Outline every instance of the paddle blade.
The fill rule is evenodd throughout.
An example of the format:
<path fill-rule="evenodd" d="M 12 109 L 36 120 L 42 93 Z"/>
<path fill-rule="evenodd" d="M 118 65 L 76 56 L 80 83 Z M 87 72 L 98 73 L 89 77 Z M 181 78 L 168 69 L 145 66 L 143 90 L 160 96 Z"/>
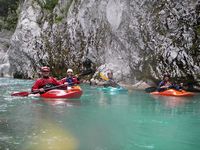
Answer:
<path fill-rule="evenodd" d="M 29 95 L 31 93 L 27 92 L 15 92 L 10 95 L 12 96 L 19 96 L 24 97 Z"/>
<path fill-rule="evenodd" d="M 145 92 L 149 93 L 154 92 L 157 90 L 157 87 L 149 87 L 145 89 Z"/>

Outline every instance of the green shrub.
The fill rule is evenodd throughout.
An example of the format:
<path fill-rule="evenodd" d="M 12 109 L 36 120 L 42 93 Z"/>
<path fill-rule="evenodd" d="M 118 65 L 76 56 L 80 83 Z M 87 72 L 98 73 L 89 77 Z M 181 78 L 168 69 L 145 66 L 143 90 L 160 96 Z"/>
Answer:
<path fill-rule="evenodd" d="M 0 30 L 3 29 L 11 30 L 15 29 L 15 28 L 17 24 L 18 18 L 17 11 L 19 3 L 19 0 L 0 0 Z"/>
<path fill-rule="evenodd" d="M 62 16 L 58 16 L 56 17 L 55 18 L 55 23 L 58 23 L 62 21 L 63 17 Z"/>
<path fill-rule="evenodd" d="M 58 0 L 46 0 L 46 2 L 43 7 L 48 10 L 53 11 L 53 10 L 58 3 Z"/>

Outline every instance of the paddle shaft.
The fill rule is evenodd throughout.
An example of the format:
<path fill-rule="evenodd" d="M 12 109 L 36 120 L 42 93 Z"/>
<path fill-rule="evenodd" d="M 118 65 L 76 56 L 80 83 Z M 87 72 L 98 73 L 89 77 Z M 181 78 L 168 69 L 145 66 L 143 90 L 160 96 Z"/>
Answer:
<path fill-rule="evenodd" d="M 54 89 L 65 86 L 68 86 L 66 84 L 62 84 L 60 85 L 47 88 L 44 89 L 44 91 L 46 91 Z M 29 93 L 31 94 L 36 94 L 40 92 L 39 90 L 35 91 Z"/>
<path fill-rule="evenodd" d="M 149 93 L 153 92 L 157 90 L 157 87 L 149 87 L 145 89 L 145 92 Z"/>
<path fill-rule="evenodd" d="M 37 91 L 29 92 L 22 92 L 12 93 L 11 96 L 28 96 L 30 94 L 35 94 L 40 93 L 40 90 L 35 90 Z M 63 85 L 59 85 L 57 86 L 51 87 L 44 89 L 45 92 L 49 90 L 55 89 L 60 87 L 67 86 L 67 84 L 61 84 Z"/>

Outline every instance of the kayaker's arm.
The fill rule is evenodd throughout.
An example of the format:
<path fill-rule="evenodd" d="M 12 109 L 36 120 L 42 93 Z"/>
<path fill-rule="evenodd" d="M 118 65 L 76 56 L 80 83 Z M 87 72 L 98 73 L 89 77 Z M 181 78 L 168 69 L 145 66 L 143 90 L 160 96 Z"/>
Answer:
<path fill-rule="evenodd" d="M 40 79 L 36 80 L 36 81 L 33 85 L 31 89 L 32 92 L 38 91 L 40 89 L 41 85 L 41 79 Z"/>
<path fill-rule="evenodd" d="M 73 78 L 73 83 L 76 84 L 80 84 L 80 83 L 79 79 L 77 75 L 76 74 Z"/>
<path fill-rule="evenodd" d="M 157 91 L 162 92 L 160 91 L 164 91 L 168 89 L 168 86 L 166 86 L 164 81 L 161 81 L 158 86 L 157 89 Z"/>
<path fill-rule="evenodd" d="M 39 91 L 39 93 L 44 93 L 45 92 L 44 88 L 40 88 Z"/>

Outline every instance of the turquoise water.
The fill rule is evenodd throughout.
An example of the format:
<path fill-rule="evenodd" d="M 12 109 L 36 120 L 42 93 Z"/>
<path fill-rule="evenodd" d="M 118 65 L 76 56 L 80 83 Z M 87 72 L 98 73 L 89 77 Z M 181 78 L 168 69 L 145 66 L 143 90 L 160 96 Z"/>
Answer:
<path fill-rule="evenodd" d="M 81 85 L 84 92 L 83 96 L 79 99 L 68 101 L 45 101 L 37 97 L 11 97 L 10 94 L 15 91 L 28 91 L 34 81 L 30 80 L 20 80 L 4 78 L 0 78 L 0 149 L 11 150 L 20 150 L 37 149 L 42 139 L 50 145 L 54 139 L 57 141 L 55 146 L 59 148 L 62 144 L 59 143 L 59 138 L 63 138 L 73 139 L 71 143 L 75 145 L 77 150 L 146 150 L 150 149 L 157 150 L 199 150 L 200 146 L 200 96 L 198 95 L 191 98 L 161 97 L 154 97 L 146 93 L 139 91 L 112 93 L 100 91 L 96 88 L 85 85 Z M 45 147 L 40 149 L 49 149 Z"/>

